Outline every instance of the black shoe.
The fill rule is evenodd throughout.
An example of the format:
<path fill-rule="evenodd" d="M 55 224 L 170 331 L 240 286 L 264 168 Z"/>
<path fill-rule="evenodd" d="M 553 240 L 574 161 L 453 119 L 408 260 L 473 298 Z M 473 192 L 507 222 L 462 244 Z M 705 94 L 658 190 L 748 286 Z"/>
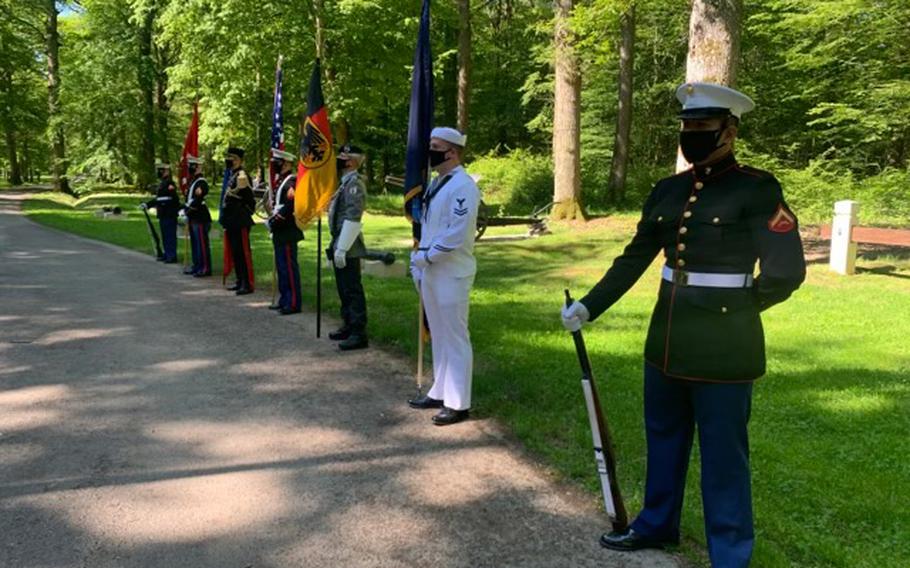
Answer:
<path fill-rule="evenodd" d="M 623 551 L 632 551 L 644 549 L 662 549 L 667 546 L 679 544 L 676 540 L 665 540 L 648 537 L 636 533 L 633 529 L 630 528 L 625 531 L 606 533 L 601 536 L 600 541 L 601 546 L 612 550 Z"/>
<path fill-rule="evenodd" d="M 443 406 L 441 411 L 432 418 L 433 423 L 438 426 L 441 426 L 453 424 L 463 421 L 469 417 L 469 410 L 456 410 Z"/>
<path fill-rule="evenodd" d="M 239 296 L 244 295 L 252 294 L 253 290 L 249 288 L 243 287 L 236 290 L 235 294 Z"/>
<path fill-rule="evenodd" d="M 206 277 L 211 277 L 211 272 L 198 272 L 193 274 L 193 277 L 199 278 Z"/>
<path fill-rule="evenodd" d="M 271 304 L 273 305 L 269 305 L 268 308 L 270 310 L 281 310 L 285 308 L 281 305 L 279 304 Z"/>
<path fill-rule="evenodd" d="M 348 339 L 352 335 L 352 331 L 348 326 L 343 326 L 336 331 L 329 333 L 329 339 L 335 341 L 339 341 Z"/>
<path fill-rule="evenodd" d="M 362 349 L 368 347 L 368 340 L 366 335 L 353 333 L 350 336 L 339 344 L 339 349 L 343 351 Z"/>
<path fill-rule="evenodd" d="M 237 291 L 241 289 L 241 286 L 238 284 L 236 284 L 232 286 L 227 288 L 226 290 L 229 291 Z"/>
<path fill-rule="evenodd" d="M 192 269 L 185 269 L 183 272 L 183 274 L 188 275 L 192 275 L 194 276 L 198 273 Z"/>
<path fill-rule="evenodd" d="M 165 261 L 165 257 L 163 256 L 157 256 L 156 259 L 156 261 L 163 262 Z"/>
<path fill-rule="evenodd" d="M 278 313 L 283 316 L 286 315 L 290 315 L 300 313 L 301 311 L 300 309 L 294 310 L 286 308 L 280 308 L 279 312 Z"/>
<path fill-rule="evenodd" d="M 441 400 L 434 399 L 426 395 L 423 395 L 417 398 L 408 400 L 408 404 L 411 408 L 420 409 L 428 409 L 443 408 L 443 401 Z"/>

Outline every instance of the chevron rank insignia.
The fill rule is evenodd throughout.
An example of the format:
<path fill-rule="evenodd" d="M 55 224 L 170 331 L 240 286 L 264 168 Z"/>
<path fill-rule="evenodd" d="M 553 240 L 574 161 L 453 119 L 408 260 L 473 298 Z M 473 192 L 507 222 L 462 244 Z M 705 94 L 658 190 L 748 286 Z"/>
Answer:
<path fill-rule="evenodd" d="M 796 228 L 796 220 L 792 213 L 789 212 L 782 202 L 780 203 L 776 211 L 768 221 L 768 227 L 770 231 L 777 233 L 787 233 Z"/>
<path fill-rule="evenodd" d="M 464 207 L 464 203 L 467 198 L 462 198 L 460 199 L 456 198 L 456 202 L 459 204 L 454 208 L 453 213 L 457 216 L 465 216 L 468 212 L 468 208 Z"/>

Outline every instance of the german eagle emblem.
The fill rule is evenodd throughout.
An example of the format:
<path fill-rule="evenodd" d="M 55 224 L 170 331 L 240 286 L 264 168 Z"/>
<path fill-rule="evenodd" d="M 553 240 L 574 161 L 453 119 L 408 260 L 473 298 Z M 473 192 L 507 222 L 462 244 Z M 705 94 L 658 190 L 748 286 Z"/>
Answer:
<path fill-rule="evenodd" d="M 330 159 L 332 154 L 330 145 L 327 137 L 312 120 L 308 117 L 305 122 L 304 127 L 304 138 L 301 150 L 301 159 L 304 166 L 308 169 L 316 169 L 322 166 Z"/>

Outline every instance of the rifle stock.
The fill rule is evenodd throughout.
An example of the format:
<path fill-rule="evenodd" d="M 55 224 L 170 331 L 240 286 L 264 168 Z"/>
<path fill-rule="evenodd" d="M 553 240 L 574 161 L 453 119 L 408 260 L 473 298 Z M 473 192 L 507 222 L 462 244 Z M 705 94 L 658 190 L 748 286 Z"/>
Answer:
<path fill-rule="evenodd" d="M 147 209 L 142 209 L 146 219 L 149 231 L 154 243 L 155 250 L 157 257 L 163 257 L 163 252 L 161 246 L 159 237 L 156 231 L 149 215 Z"/>
<path fill-rule="evenodd" d="M 628 517 L 621 494 L 616 471 L 616 459 L 611 436 L 599 400 L 582 332 L 580 331 L 571 332 L 582 373 L 581 383 L 584 394 L 591 431 L 597 470 L 599 475 L 605 508 L 611 522 L 614 531 L 624 531 L 628 526 Z M 573 301 L 568 290 L 565 290 L 566 306 L 570 306 Z"/>

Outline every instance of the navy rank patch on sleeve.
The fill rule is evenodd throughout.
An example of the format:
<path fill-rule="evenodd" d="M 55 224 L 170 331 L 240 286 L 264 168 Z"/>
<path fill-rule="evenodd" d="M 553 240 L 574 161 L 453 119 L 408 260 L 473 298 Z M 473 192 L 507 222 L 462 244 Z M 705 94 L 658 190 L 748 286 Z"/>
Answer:
<path fill-rule="evenodd" d="M 457 216 L 465 216 L 468 212 L 468 208 L 464 207 L 464 203 L 467 198 L 460 198 L 462 199 L 455 198 L 458 205 L 454 208 L 453 213 Z"/>
<path fill-rule="evenodd" d="M 786 233 L 796 229 L 796 220 L 792 213 L 787 210 L 783 203 L 779 203 L 777 210 L 768 221 L 768 227 L 770 231 L 777 233 Z"/>

